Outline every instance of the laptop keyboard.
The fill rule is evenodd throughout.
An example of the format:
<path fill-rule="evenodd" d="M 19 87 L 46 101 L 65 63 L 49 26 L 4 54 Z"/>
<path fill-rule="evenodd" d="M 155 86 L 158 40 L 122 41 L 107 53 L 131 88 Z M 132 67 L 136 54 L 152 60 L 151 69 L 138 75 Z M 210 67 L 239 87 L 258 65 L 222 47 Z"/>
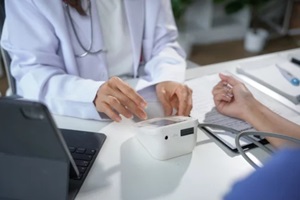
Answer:
<path fill-rule="evenodd" d="M 90 149 L 79 147 L 68 147 L 71 154 L 80 173 L 78 177 L 71 177 L 72 179 L 77 180 L 81 180 L 84 174 L 89 166 L 95 155 L 97 150 L 95 149 Z"/>

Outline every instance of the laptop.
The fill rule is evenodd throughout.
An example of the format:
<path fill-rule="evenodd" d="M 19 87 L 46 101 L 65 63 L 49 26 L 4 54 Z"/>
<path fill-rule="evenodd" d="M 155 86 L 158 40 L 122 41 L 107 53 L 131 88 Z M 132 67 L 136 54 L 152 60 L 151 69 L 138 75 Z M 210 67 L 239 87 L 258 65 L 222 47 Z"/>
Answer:
<path fill-rule="evenodd" d="M 71 200 L 75 198 L 94 163 L 96 158 L 104 143 L 106 136 L 101 133 L 97 133 L 63 129 L 58 129 L 46 106 L 38 102 L 23 100 L 15 100 L 7 98 L 0 98 L 0 177 L 0 199 L 10 199 L 53 200 L 66 199 Z"/>

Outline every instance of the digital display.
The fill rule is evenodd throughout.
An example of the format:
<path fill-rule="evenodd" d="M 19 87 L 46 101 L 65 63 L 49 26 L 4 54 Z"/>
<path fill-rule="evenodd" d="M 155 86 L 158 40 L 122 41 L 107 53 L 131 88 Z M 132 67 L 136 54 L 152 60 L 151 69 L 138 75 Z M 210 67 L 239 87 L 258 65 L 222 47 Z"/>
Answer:
<path fill-rule="evenodd" d="M 150 124 L 158 126 L 161 126 L 159 127 L 173 124 L 180 122 L 181 121 L 176 121 L 165 119 L 160 119 L 162 120 L 158 120 L 150 123 Z"/>

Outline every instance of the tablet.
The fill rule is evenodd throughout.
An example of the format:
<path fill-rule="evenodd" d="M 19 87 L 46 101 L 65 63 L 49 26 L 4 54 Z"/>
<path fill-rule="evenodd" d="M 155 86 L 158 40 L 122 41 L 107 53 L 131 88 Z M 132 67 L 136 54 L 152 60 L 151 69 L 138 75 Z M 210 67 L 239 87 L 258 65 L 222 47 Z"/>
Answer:
<path fill-rule="evenodd" d="M 83 131 L 62 129 L 58 129 L 46 105 L 41 103 L 22 99 L 0 98 L 0 120 L 1 124 L 0 133 L 0 158 L 1 162 L 0 169 L 0 199 L 44 199 L 42 200 L 64 199 L 73 200 L 76 196 L 89 173 L 103 145 L 106 138 L 105 134 Z"/>
<path fill-rule="evenodd" d="M 210 135 L 216 139 L 229 150 L 235 153 L 238 153 L 238 150 L 235 143 L 235 138 L 237 134 L 237 132 L 231 132 L 229 131 L 216 128 L 214 128 L 206 126 L 199 127 L 199 128 Z M 246 139 L 247 138 L 242 138 L 240 141 L 241 146 L 245 151 L 257 147 L 253 142 Z M 252 136 L 253 140 L 254 139 L 262 144 L 268 144 L 268 141 L 264 138 L 259 137 L 261 136 Z M 250 130 L 248 131 L 252 131 L 254 130 Z"/>

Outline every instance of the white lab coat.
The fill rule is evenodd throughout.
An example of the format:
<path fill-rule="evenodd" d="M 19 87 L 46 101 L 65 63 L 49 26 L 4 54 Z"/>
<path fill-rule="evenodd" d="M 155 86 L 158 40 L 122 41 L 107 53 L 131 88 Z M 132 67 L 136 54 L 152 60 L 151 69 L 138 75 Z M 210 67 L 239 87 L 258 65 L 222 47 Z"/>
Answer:
<path fill-rule="evenodd" d="M 73 55 L 83 53 L 73 31 L 62 0 L 6 0 L 6 19 L 1 40 L 1 44 L 9 53 L 12 58 L 11 71 L 16 80 L 18 94 L 25 98 L 38 100 L 45 103 L 53 114 L 57 114 L 90 119 L 101 119 L 93 103 L 97 91 L 102 84 L 109 79 L 105 53 L 78 58 Z M 139 80 L 134 89 L 139 90 L 162 81 L 175 81 L 180 82 L 184 81 L 185 66 L 184 54 L 176 41 L 177 31 L 171 9 L 170 0 L 124 0 L 125 9 L 132 43 L 134 65 L 133 68 L 135 76 Z M 70 9 L 80 39 L 85 47 L 89 46 L 91 38 L 90 17 L 80 16 L 75 9 Z M 91 0 L 93 24 L 93 50 L 104 49 L 97 7 L 95 0 Z M 141 52 L 146 63 L 143 72 L 139 69 Z"/>

